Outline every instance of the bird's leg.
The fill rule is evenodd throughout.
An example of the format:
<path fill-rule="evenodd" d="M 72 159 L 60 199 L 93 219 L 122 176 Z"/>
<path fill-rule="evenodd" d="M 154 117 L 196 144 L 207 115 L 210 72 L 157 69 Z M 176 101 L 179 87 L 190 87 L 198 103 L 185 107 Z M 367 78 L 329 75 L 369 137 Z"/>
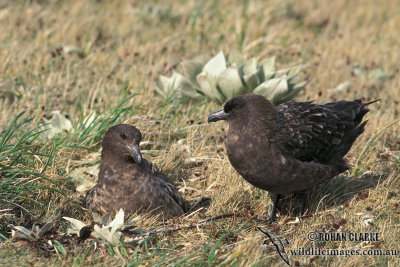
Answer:
<path fill-rule="evenodd" d="M 305 210 L 306 200 L 306 194 L 304 193 L 299 193 L 295 195 L 297 196 L 296 197 L 300 202 L 300 212 L 299 216 L 300 218 L 303 214 Z"/>
<path fill-rule="evenodd" d="M 270 220 L 271 222 L 275 222 L 277 221 L 276 214 L 276 209 L 279 201 L 281 197 L 281 195 L 279 194 L 274 194 L 273 197 L 273 204 L 270 214 Z"/>

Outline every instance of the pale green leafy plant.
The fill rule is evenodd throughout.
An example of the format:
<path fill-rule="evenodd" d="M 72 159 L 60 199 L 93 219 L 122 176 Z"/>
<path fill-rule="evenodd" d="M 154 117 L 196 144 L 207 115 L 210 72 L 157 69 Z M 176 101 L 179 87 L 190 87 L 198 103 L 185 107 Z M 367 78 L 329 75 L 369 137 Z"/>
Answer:
<path fill-rule="evenodd" d="M 43 118 L 43 122 L 44 122 L 40 127 L 39 129 L 43 131 L 43 135 L 49 139 L 53 138 L 54 137 L 58 134 L 62 132 L 67 132 L 71 131 L 72 127 L 72 122 L 68 119 L 58 111 L 53 111 L 53 117 L 50 119 Z"/>
<path fill-rule="evenodd" d="M 105 240 L 109 244 L 112 246 L 119 246 L 123 241 L 125 244 L 134 243 L 141 240 L 140 237 L 131 238 L 122 236 L 122 232 L 127 231 L 131 229 L 136 227 L 135 223 L 143 219 L 139 215 L 127 223 L 124 222 L 125 213 L 121 208 L 112 221 L 111 216 L 107 214 L 101 217 L 94 213 L 94 220 L 96 223 L 94 226 L 93 230 L 90 235 L 96 238 Z M 73 218 L 63 217 L 63 218 L 71 223 L 70 229 L 68 227 L 67 233 L 68 235 L 73 234 L 79 237 L 83 236 L 84 232 L 89 228 L 85 223 Z M 138 229 L 138 233 L 142 233 L 142 229 Z"/>
<path fill-rule="evenodd" d="M 44 226 L 40 228 L 39 226 L 35 224 L 33 225 L 31 230 L 28 229 L 22 226 L 18 226 L 10 225 L 13 229 L 12 230 L 12 237 L 16 239 L 22 239 L 30 241 L 36 241 L 42 238 L 50 229 L 53 225 L 54 221 L 52 221 L 44 224 Z"/>
<path fill-rule="evenodd" d="M 205 56 L 200 56 L 190 60 L 181 61 L 180 68 L 183 74 L 174 71 L 171 77 L 160 75 L 156 85 L 156 90 L 164 99 L 168 99 L 186 96 L 193 99 L 201 99 L 206 97 L 219 103 L 223 103 L 233 97 L 243 94 L 252 92 L 264 96 L 276 105 L 287 101 L 293 98 L 308 82 L 300 79 L 299 74 L 302 66 L 296 66 L 292 68 L 277 71 L 275 68 L 275 58 L 273 57 L 259 63 L 255 58 L 247 59 L 237 51 L 233 51 L 226 57 L 222 51 L 212 58 Z"/>

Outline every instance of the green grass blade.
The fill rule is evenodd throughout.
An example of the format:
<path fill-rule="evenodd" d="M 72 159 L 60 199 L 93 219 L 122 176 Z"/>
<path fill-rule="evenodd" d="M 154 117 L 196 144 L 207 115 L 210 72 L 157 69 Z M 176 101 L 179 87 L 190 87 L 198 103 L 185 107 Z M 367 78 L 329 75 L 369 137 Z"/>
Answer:
<path fill-rule="evenodd" d="M 396 123 L 400 122 L 400 120 L 398 120 L 390 124 L 376 134 L 372 137 L 371 138 L 367 143 L 357 160 L 356 163 L 357 167 L 360 164 L 365 154 L 368 150 L 373 144 L 377 138 L 389 128 L 396 124 Z M 352 174 L 354 175 L 358 172 L 356 171 L 358 170 L 354 169 Z"/>

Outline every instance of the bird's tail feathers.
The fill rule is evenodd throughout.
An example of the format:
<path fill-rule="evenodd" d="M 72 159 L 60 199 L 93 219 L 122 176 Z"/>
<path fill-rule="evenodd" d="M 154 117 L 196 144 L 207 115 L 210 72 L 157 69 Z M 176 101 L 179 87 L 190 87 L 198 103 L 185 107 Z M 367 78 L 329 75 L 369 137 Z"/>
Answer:
<path fill-rule="evenodd" d="M 334 175 L 340 174 L 341 173 L 349 169 L 350 169 L 350 167 L 347 162 L 347 161 L 342 158 L 337 158 L 332 160 L 328 163 L 328 164 L 334 168 Z"/>
<path fill-rule="evenodd" d="M 346 133 L 338 149 L 338 155 L 341 157 L 343 157 L 348 153 L 356 139 L 364 132 L 364 128 L 368 121 L 367 120 L 363 122 L 349 132 Z"/>

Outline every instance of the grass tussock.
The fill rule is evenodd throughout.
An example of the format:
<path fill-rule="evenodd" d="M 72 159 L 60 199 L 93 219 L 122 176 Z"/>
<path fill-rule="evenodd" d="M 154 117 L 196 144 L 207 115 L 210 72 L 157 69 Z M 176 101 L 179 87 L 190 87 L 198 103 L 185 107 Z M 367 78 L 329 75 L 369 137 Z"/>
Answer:
<path fill-rule="evenodd" d="M 399 122 L 400 80 L 398 64 L 400 60 L 398 26 L 400 22 L 400 7 L 397 1 L 320 1 L 181 1 L 48 1 L 3 1 L 0 7 L 0 172 L 0 263 L 6 265 L 60 265 L 195 265 L 246 266 L 269 265 L 276 266 L 284 264 L 274 249 L 263 244 L 265 237 L 255 227 L 261 225 L 290 242 L 285 251 L 299 248 L 400 250 L 399 236 L 400 164 Z M 189 59 L 201 54 L 215 55 L 220 49 L 226 53 L 234 49 L 261 60 L 275 55 L 278 69 L 303 63 L 302 75 L 311 81 L 298 96 L 297 100 L 315 100 L 320 103 L 334 100 L 360 98 L 367 100 L 382 99 L 371 106 L 365 133 L 356 142 L 347 157 L 353 169 L 311 190 L 307 205 L 308 215 L 299 222 L 293 220 L 297 206 L 294 199 L 287 197 L 279 211 L 280 218 L 278 224 L 266 225 L 254 219 L 266 216 L 270 202 L 268 194 L 249 185 L 232 168 L 225 153 L 223 139 L 228 126 L 223 123 L 208 125 L 206 120 L 209 113 L 221 107 L 211 102 L 187 102 L 181 99 L 164 100 L 155 93 L 154 81 L 159 74 L 170 75 L 182 59 Z M 231 213 L 235 216 L 208 223 L 201 227 L 151 236 L 135 246 L 112 247 L 92 238 L 85 240 L 63 236 L 68 224 L 60 218 L 64 216 L 77 218 L 90 224 L 94 218 L 78 204 L 85 193 L 77 190 L 78 182 L 71 176 L 77 169 L 98 165 L 101 138 L 108 127 L 121 122 L 133 124 L 143 132 L 142 152 L 170 177 L 186 199 L 193 200 L 200 196 L 211 199 L 185 217 L 163 223 L 147 217 L 137 225 L 144 229 L 160 228 L 175 224 L 193 224 L 204 218 Z M 361 266 L 399 265 L 398 256 L 360 256 L 346 257 L 290 256 L 292 263 L 298 265 Z M 364 243 L 350 242 L 312 242 L 307 237 L 307 232 L 324 230 L 332 232 L 380 232 L 381 242 Z M 10 224 L 28 227 L 55 219 L 55 224 L 42 242 L 12 241 Z M 48 140 L 41 133 L 40 123 L 58 110 L 72 122 L 72 129 Z M 364 224 L 366 216 L 373 219 L 371 224 Z M 86 179 L 90 174 L 83 172 L 80 176 Z M 53 247 L 47 246 L 49 240 L 53 242 Z"/>

